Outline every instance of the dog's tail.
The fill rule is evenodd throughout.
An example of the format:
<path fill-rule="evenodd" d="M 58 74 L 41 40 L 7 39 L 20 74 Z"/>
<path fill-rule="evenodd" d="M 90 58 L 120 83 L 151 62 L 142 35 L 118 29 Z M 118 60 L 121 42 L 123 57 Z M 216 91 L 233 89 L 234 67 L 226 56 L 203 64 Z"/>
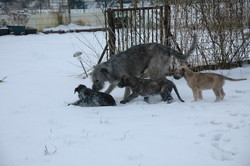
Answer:
<path fill-rule="evenodd" d="M 173 49 L 171 49 L 171 55 L 172 55 L 178 59 L 181 60 L 186 60 L 191 54 L 195 49 L 197 44 L 197 34 L 195 33 L 194 32 L 193 41 L 190 48 L 187 52 L 186 54 L 182 54 L 182 53 L 177 51 Z"/>
<path fill-rule="evenodd" d="M 175 85 L 173 85 L 173 88 L 176 94 L 181 102 L 185 102 L 185 101 L 181 99 L 181 98 Z"/>
<path fill-rule="evenodd" d="M 226 80 L 233 81 L 239 81 L 248 80 L 246 78 L 236 79 L 235 79 L 228 77 L 224 76 L 222 77 Z"/>

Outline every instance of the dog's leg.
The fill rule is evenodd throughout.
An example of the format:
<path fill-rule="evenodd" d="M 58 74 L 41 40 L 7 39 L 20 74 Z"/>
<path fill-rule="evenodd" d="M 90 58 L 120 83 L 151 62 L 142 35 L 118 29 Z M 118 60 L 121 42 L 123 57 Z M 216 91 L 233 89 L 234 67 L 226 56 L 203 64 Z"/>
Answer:
<path fill-rule="evenodd" d="M 79 104 L 83 101 L 81 100 L 77 100 L 77 101 L 73 103 L 69 103 L 68 106 L 71 105 L 75 105 L 76 106 L 81 105 Z"/>
<path fill-rule="evenodd" d="M 196 88 L 192 88 L 194 100 L 195 101 L 199 100 L 198 99 L 198 89 Z"/>
<path fill-rule="evenodd" d="M 220 100 L 223 100 L 225 95 L 225 93 L 222 87 L 220 90 Z"/>
<path fill-rule="evenodd" d="M 220 95 L 220 89 L 218 92 L 218 90 L 213 88 L 213 91 L 216 97 L 215 103 L 216 102 L 217 102 L 221 100 Z"/>
<path fill-rule="evenodd" d="M 116 89 L 117 84 L 110 84 L 108 88 L 105 92 L 105 93 L 109 93 L 108 94 L 112 92 L 115 87 Z"/>
<path fill-rule="evenodd" d="M 201 100 L 203 99 L 202 92 L 203 91 L 199 89 L 198 92 L 198 97 L 199 95 L 198 99 Z"/>
<path fill-rule="evenodd" d="M 124 95 L 123 99 L 127 98 L 130 94 L 131 92 L 129 87 L 127 87 L 126 86 Z"/>
<path fill-rule="evenodd" d="M 167 101 L 168 104 L 173 102 L 173 96 L 172 98 L 171 93 L 168 92 L 170 91 L 165 91 L 161 93 L 162 100 L 165 102 Z"/>
<path fill-rule="evenodd" d="M 125 100 L 120 101 L 121 104 L 125 104 L 130 101 L 139 96 L 138 95 L 137 93 L 132 93 L 131 95 L 124 99 Z"/>
<path fill-rule="evenodd" d="M 149 97 L 147 96 L 148 97 L 144 97 L 144 101 L 148 103 L 149 103 Z"/>

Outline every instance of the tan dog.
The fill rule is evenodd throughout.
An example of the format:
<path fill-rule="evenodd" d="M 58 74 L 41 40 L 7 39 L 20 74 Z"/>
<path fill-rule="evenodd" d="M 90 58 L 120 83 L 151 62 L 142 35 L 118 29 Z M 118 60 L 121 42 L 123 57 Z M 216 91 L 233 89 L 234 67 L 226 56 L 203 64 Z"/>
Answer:
<path fill-rule="evenodd" d="M 225 80 L 233 81 L 237 81 L 246 80 L 246 78 L 239 79 L 235 79 L 224 76 L 219 74 L 211 73 L 206 73 L 192 72 L 188 67 L 182 66 L 178 68 L 174 74 L 174 78 L 177 79 L 181 79 L 179 78 L 183 77 L 186 79 L 188 86 L 192 89 L 194 98 L 194 101 L 201 100 L 202 100 L 202 90 L 207 89 L 212 89 L 216 97 L 216 102 L 224 99 L 225 94 L 223 88 L 223 87 Z"/>

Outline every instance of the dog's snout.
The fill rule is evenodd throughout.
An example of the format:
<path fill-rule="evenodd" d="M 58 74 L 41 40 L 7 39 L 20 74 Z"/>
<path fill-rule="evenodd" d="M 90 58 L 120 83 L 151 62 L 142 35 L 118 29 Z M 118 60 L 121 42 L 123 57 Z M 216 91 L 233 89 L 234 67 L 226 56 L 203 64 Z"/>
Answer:
<path fill-rule="evenodd" d="M 175 79 L 179 79 L 183 77 L 182 76 L 179 72 L 175 72 L 173 76 Z"/>
<path fill-rule="evenodd" d="M 124 87 L 122 83 L 120 81 L 117 85 L 119 88 L 123 88 Z"/>
<path fill-rule="evenodd" d="M 99 88 L 94 84 L 93 83 L 92 88 L 93 90 L 98 91 L 101 89 Z"/>

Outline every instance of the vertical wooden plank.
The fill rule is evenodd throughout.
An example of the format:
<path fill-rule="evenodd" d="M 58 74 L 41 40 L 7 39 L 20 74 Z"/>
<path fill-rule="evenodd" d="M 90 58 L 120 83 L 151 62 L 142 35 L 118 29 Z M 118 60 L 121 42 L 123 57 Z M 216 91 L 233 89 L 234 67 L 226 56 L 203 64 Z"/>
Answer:
<path fill-rule="evenodd" d="M 148 17 L 148 21 L 147 19 L 148 23 L 147 32 L 148 32 L 147 37 L 147 42 L 149 42 L 150 38 L 150 11 L 149 13 L 150 9 L 148 9 L 147 11 Z"/>
<path fill-rule="evenodd" d="M 156 7 L 155 12 L 155 39 L 156 41 L 155 42 L 159 43 L 158 38 L 158 27 L 159 27 L 158 23 L 159 15 L 158 11 L 158 7 Z M 153 31 L 153 33 L 154 33 L 154 32 Z"/>
<path fill-rule="evenodd" d="M 163 8 L 161 5 L 160 10 L 160 17 L 159 15 L 160 23 L 160 28 L 159 26 L 160 30 L 160 42 L 162 45 L 164 40 L 163 27 L 163 19 L 164 21 L 163 17 L 164 19 L 163 14 Z"/>
<path fill-rule="evenodd" d="M 124 39 L 125 35 L 124 31 L 125 25 L 125 19 L 124 12 L 125 11 L 121 10 L 121 14 L 122 24 L 122 34 L 121 32 L 122 37 L 121 35 L 122 41 L 122 49 L 121 47 L 122 51 L 124 51 L 125 47 L 125 43 Z"/>
<path fill-rule="evenodd" d="M 171 23 L 170 16 L 170 5 L 166 4 L 168 5 L 164 5 L 165 10 L 164 17 L 165 15 L 164 24 L 165 38 L 167 39 L 165 45 L 170 46 L 171 44 L 169 40 L 170 35 L 171 37 L 170 28 L 170 21 Z"/>
<path fill-rule="evenodd" d="M 143 9 L 143 42 L 146 43 L 146 24 L 145 17 L 146 19 L 145 13 L 145 9 Z"/>
<path fill-rule="evenodd" d="M 130 10 L 130 32 L 131 40 L 130 38 L 131 43 L 130 41 L 130 47 L 133 46 L 133 12 L 134 11 Z"/>
<path fill-rule="evenodd" d="M 152 35 L 152 41 L 150 42 L 154 42 L 154 9 L 151 10 L 152 18 L 151 16 L 152 27 L 151 31 Z"/>
<path fill-rule="evenodd" d="M 139 43 L 140 45 L 142 41 L 141 38 L 142 40 L 141 36 L 142 30 L 141 32 L 142 27 L 141 23 L 142 23 L 141 19 L 142 21 L 141 13 L 141 9 L 138 9 L 139 17 L 139 26 L 138 24 L 139 28 Z"/>
<path fill-rule="evenodd" d="M 107 17 L 108 13 L 106 9 L 104 16 L 105 21 L 105 25 L 106 31 L 105 30 L 106 34 L 105 32 L 106 41 L 106 45 L 108 45 L 108 40 L 109 38 L 107 30 L 108 25 L 107 24 L 108 20 L 107 22 L 108 18 Z M 108 47 L 106 52 L 107 56 L 108 58 L 108 52 L 109 54 Z"/>
<path fill-rule="evenodd" d="M 134 45 L 138 44 L 137 43 L 137 24 L 136 13 L 136 9 L 134 9 L 134 37 L 135 41 L 134 39 Z"/>
<path fill-rule="evenodd" d="M 129 31 L 128 32 L 129 28 L 129 20 L 128 11 L 126 10 L 125 14 L 126 12 L 125 17 L 126 17 L 126 21 L 125 25 L 126 23 L 125 28 L 126 28 L 125 35 L 125 43 L 126 45 L 124 49 L 128 49 L 128 45 Z"/>
<path fill-rule="evenodd" d="M 121 37 L 120 30 L 122 25 L 121 20 L 122 22 L 120 15 L 120 11 L 119 10 L 114 12 L 115 24 L 117 31 L 117 42 L 116 40 L 117 44 L 117 51 L 120 52 L 121 50 Z"/>
<path fill-rule="evenodd" d="M 112 9 L 108 9 L 107 11 L 108 17 L 108 32 L 109 36 L 108 45 L 109 43 L 110 56 L 114 55 L 115 53 L 115 43 L 116 39 L 115 34 L 114 16 Z"/>

